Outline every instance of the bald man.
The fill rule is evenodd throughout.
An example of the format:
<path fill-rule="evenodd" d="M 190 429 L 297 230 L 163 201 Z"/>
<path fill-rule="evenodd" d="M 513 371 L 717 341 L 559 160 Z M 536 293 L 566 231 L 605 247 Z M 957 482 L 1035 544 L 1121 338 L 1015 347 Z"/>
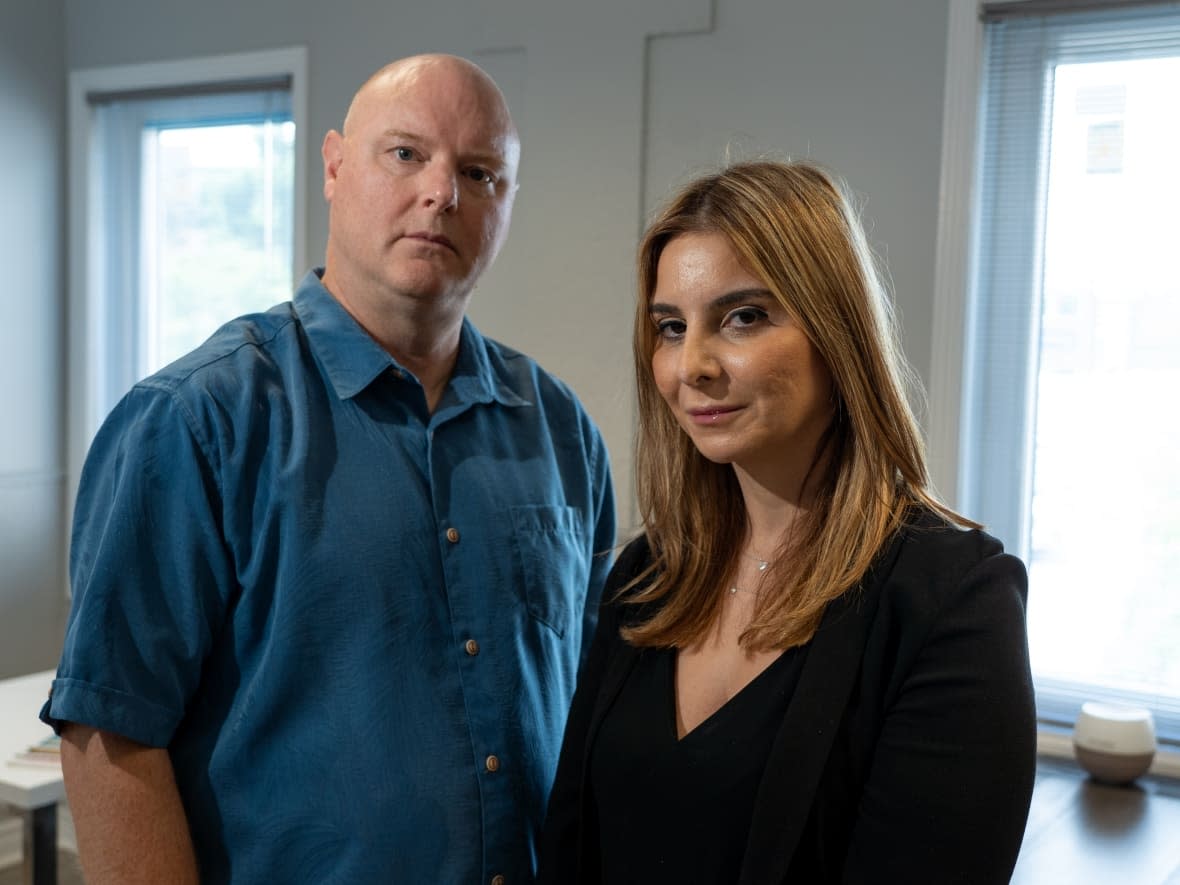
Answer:
<path fill-rule="evenodd" d="M 63 733 L 63 769 L 88 883 L 520 883 L 532 879 L 534 848 L 584 645 L 588 644 L 615 529 L 608 461 L 600 435 L 570 390 L 526 357 L 481 335 L 464 316 L 473 288 L 505 241 L 515 192 L 520 143 L 503 97 L 483 70 L 457 57 L 432 55 L 404 59 L 379 71 L 357 91 L 342 128 L 323 139 L 324 194 L 331 208 L 325 267 L 307 274 L 289 303 L 231 322 L 191 354 L 132 388 L 93 441 L 78 493 L 70 569 L 74 599 L 61 664 L 42 717 Z"/>

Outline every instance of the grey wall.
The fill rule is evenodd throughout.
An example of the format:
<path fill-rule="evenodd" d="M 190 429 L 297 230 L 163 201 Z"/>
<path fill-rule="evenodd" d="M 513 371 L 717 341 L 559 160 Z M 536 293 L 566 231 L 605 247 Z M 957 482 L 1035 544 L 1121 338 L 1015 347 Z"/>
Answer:
<path fill-rule="evenodd" d="M 203 0 L 65 0 L 65 61 L 53 40 L 55 15 L 37 11 L 48 45 L 35 50 L 23 34 L 12 52 L 28 60 L 11 87 L 6 35 L 3 107 L 28 98 L 45 146 L 31 199 L 56 207 L 61 134 L 61 70 L 303 45 L 309 50 L 309 118 L 315 152 L 309 163 L 308 255 L 318 260 L 325 240 L 327 214 L 320 195 L 319 139 L 338 124 L 352 92 L 373 69 L 391 58 L 420 51 L 450 51 L 477 59 L 501 82 L 524 139 L 521 187 L 510 242 L 473 300 L 472 314 L 484 331 L 530 353 L 574 386 L 604 430 L 615 464 L 624 525 L 631 519 L 630 450 L 633 424 L 629 348 L 634 246 L 645 218 L 675 183 L 722 160 L 727 153 L 812 157 L 845 175 L 864 201 L 875 247 L 887 258 L 903 316 L 907 352 L 924 377 L 929 371 L 948 1 L 922 0 L 890 5 L 868 0 L 598 0 L 594 3 L 505 0 L 492 4 L 442 0 L 429 4 L 376 3 L 372 0 Z M 5 320 L 21 315 L 20 348 L 40 339 L 37 391 L 60 403 L 59 296 L 62 258 L 54 238 L 23 232 L 19 254 L 35 254 L 38 288 L 55 306 L 34 311 L 21 287 L 2 287 Z M 60 413 L 29 406 L 40 442 L 0 450 L 0 470 L 46 477 L 33 491 L 2 490 L 6 504 L 60 511 L 51 483 L 58 481 Z M 53 585 L 56 566 L 41 555 L 23 561 L 29 584 Z M 25 520 L 0 535 L 6 570 Z M 15 161 L 5 140 L 6 169 L 28 168 L 27 151 Z M 61 221 L 53 207 L 37 223 L 56 232 Z M 42 2 L 17 0 L 32 15 Z M 38 64 L 53 76 L 34 76 Z"/>
<path fill-rule="evenodd" d="M 0 678 L 52 665 L 60 649 L 64 603 L 61 570 L 63 447 L 64 159 L 65 77 L 63 6 L 61 0 L 5 0 L 0 28 L 0 168 L 5 170 L 0 210 L 0 241 L 4 248 L 4 271 L 0 291 L 0 516 Z"/>

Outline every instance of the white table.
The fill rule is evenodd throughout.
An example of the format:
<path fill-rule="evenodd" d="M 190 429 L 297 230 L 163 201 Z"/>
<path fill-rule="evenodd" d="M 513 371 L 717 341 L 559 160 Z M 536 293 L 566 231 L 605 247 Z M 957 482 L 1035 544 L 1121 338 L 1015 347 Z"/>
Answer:
<path fill-rule="evenodd" d="M 10 763 L 13 757 L 52 733 L 51 729 L 39 721 L 37 714 L 47 695 L 55 674 L 50 670 L 0 681 L 0 803 L 7 803 L 20 811 L 24 817 L 25 841 L 24 880 L 29 885 L 54 885 L 56 881 L 57 803 L 65 799 L 64 783 L 60 770 Z"/>

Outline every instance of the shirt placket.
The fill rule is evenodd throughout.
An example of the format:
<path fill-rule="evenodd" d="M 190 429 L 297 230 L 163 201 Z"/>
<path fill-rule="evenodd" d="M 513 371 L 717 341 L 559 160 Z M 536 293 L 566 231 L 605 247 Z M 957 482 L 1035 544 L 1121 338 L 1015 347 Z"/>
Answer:
<path fill-rule="evenodd" d="M 472 433 L 471 428 L 455 426 L 455 412 L 440 420 L 432 420 L 427 432 L 427 455 L 437 537 L 450 619 L 453 653 L 456 657 L 471 743 L 473 765 L 480 798 L 484 872 L 483 880 L 491 885 L 510 885 L 504 867 L 512 849 L 507 835 L 516 815 L 512 777 L 513 760 L 507 750 L 506 705 L 501 702 L 496 671 L 498 646 L 492 625 L 477 614 L 482 607 L 475 605 L 471 594 L 496 591 L 481 578 L 481 562 L 488 553 L 475 546 L 482 543 L 479 524 L 465 520 L 462 499 L 441 500 L 440 490 L 450 488 L 450 464 L 447 435 Z M 502 549 L 497 555 L 506 556 L 509 552 Z"/>

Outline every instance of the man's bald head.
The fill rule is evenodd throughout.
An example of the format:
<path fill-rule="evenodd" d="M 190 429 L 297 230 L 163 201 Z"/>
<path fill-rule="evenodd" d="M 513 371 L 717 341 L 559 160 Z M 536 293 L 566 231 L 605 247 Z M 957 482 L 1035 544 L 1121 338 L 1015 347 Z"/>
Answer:
<path fill-rule="evenodd" d="M 377 71 L 364 82 L 352 99 L 341 132 L 347 137 L 354 122 L 370 102 L 413 86 L 431 74 L 449 76 L 456 85 L 461 86 L 464 94 L 477 102 L 489 116 L 498 118 L 513 140 L 518 141 L 518 136 L 504 97 L 498 86 L 484 70 L 474 63 L 461 57 L 447 54 L 421 54 L 393 61 Z"/>

